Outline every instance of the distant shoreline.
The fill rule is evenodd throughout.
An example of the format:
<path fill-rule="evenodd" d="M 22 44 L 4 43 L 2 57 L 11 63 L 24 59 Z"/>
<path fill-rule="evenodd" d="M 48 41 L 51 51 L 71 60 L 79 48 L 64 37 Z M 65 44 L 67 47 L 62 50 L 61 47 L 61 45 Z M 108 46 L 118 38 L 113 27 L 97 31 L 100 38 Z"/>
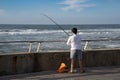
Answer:
<path fill-rule="evenodd" d="M 58 24 L 60 25 L 64 25 L 62 26 L 67 25 L 120 25 L 120 24 Z M 1 25 L 56 25 L 54 24 L 0 24 Z"/>

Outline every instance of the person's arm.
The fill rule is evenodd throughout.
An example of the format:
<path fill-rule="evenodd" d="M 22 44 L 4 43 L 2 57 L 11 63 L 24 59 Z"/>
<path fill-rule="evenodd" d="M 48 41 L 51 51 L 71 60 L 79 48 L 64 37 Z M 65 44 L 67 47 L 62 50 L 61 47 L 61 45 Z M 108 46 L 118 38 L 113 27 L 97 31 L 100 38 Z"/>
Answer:
<path fill-rule="evenodd" d="M 69 45 L 71 44 L 71 40 L 70 37 L 69 37 L 66 44 Z"/>

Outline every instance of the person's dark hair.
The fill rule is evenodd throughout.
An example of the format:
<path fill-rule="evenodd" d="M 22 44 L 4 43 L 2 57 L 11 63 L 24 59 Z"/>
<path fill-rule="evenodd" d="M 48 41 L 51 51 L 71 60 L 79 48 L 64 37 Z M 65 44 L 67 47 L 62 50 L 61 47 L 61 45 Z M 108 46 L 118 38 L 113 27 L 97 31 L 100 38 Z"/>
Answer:
<path fill-rule="evenodd" d="M 72 28 L 72 32 L 75 34 L 77 34 L 77 28 Z"/>

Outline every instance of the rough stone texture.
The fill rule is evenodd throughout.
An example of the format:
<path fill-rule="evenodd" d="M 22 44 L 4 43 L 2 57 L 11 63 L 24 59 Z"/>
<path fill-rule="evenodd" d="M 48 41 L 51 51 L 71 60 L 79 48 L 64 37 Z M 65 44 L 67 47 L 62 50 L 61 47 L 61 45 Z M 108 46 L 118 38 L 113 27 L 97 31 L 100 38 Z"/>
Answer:
<path fill-rule="evenodd" d="M 57 70 L 60 65 L 60 63 L 64 62 L 68 67 L 69 69 L 70 65 L 69 52 L 64 51 L 62 52 L 46 52 L 34 53 L 30 53 L 14 54 L 0 55 L 0 75 L 15 74 L 27 73 L 34 72 L 44 71 L 53 70 Z M 120 64 L 120 51 L 119 49 L 117 50 L 96 50 L 86 51 L 84 54 L 84 63 L 85 67 L 90 67 L 107 66 L 119 66 Z M 75 61 L 75 67 L 77 68 L 79 67 L 77 61 Z"/>

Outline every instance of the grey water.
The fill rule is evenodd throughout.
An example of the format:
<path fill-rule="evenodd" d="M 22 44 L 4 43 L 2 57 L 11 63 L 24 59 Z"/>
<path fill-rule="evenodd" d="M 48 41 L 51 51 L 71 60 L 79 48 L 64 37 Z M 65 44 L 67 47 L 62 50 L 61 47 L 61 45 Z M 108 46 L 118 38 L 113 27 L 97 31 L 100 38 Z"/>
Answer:
<path fill-rule="evenodd" d="M 66 41 L 68 37 L 64 32 L 64 31 L 59 28 L 58 26 L 54 25 L 40 25 L 30 24 L 32 25 L 24 24 L 25 25 L 19 24 L 0 24 L 0 42 L 13 41 L 41 41 L 58 40 L 62 40 Z M 96 24 L 92 25 L 60 25 L 65 31 L 71 35 L 71 28 L 76 27 L 78 28 L 78 32 L 81 36 L 82 40 L 87 40 L 85 39 L 91 40 L 98 39 L 96 40 L 105 39 L 120 39 L 120 24 L 104 24 L 98 25 L 100 24 L 95 25 Z M 29 44 L 27 43 L 0 43 L 0 53 L 21 52 L 27 52 L 28 50 Z M 94 49 L 111 48 L 120 48 L 120 41 L 102 41 L 98 42 L 90 42 L 88 45 L 87 49 Z M 41 50 L 45 51 L 52 50 L 69 50 L 69 48 L 66 44 L 66 42 L 58 42 L 54 43 L 43 43 L 41 47 Z M 38 43 L 34 43 L 33 50 L 34 51 L 36 50 L 37 44 Z M 84 47 L 84 42 L 83 45 Z"/>

